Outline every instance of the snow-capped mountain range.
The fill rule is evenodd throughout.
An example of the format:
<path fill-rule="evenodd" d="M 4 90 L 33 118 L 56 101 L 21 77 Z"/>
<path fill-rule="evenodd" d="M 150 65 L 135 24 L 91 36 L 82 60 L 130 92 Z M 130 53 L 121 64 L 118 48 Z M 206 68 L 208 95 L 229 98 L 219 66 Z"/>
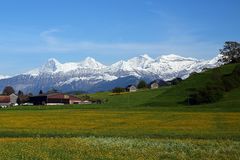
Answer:
<path fill-rule="evenodd" d="M 10 77 L 8 76 L 0 75 L 0 80 L 2 79 L 6 79 Z"/>
<path fill-rule="evenodd" d="M 4 88 L 7 85 L 11 85 L 17 90 L 21 90 L 28 92 L 36 93 L 40 90 L 46 91 L 52 88 L 64 91 L 84 91 L 91 92 L 108 90 L 118 86 L 123 87 L 129 84 L 135 84 L 139 79 L 143 79 L 149 82 L 153 80 L 161 79 L 162 80 L 170 80 L 177 77 L 185 79 L 193 72 L 201 72 L 205 68 L 212 68 L 220 65 L 218 62 L 220 55 L 210 60 L 199 60 L 192 58 L 187 58 L 172 54 L 158 57 L 154 59 L 146 54 L 140 56 L 132 58 L 126 61 L 120 61 L 108 66 L 101 63 L 92 58 L 88 57 L 83 61 L 79 62 L 61 63 L 55 59 L 50 59 L 42 66 L 25 73 L 10 77 L 0 77 L 0 90 Z"/>

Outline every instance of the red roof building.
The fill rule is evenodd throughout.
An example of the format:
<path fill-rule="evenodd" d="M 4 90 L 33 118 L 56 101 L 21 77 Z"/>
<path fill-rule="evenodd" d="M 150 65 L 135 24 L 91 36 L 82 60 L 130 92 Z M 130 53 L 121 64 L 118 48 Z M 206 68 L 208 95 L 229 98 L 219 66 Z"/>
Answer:
<path fill-rule="evenodd" d="M 0 103 L 4 104 L 9 103 L 10 103 L 10 96 L 0 96 Z"/>
<path fill-rule="evenodd" d="M 34 104 L 35 105 L 52 105 L 75 104 L 80 104 L 83 102 L 80 99 L 74 96 L 65 94 L 63 93 L 52 93 L 50 94 L 44 94 L 36 96 L 30 97 L 30 102 Z"/>

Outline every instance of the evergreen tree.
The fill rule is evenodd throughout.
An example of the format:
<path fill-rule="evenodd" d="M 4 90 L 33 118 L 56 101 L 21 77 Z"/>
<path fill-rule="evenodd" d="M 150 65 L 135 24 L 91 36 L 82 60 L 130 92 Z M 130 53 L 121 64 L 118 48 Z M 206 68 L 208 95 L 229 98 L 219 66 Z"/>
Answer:
<path fill-rule="evenodd" d="M 42 95 L 43 93 L 43 91 L 41 89 L 39 92 L 39 95 Z"/>
<path fill-rule="evenodd" d="M 148 87 L 146 82 L 144 80 L 140 80 L 137 86 L 138 90 L 139 89 L 147 88 Z"/>
<path fill-rule="evenodd" d="M 18 96 L 23 96 L 24 94 L 20 89 L 18 92 Z"/>

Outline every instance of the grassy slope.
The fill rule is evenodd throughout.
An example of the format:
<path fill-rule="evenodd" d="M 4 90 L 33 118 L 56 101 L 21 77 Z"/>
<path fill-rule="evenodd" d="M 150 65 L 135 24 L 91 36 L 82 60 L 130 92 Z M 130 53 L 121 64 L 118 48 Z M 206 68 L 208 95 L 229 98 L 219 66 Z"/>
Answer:
<path fill-rule="evenodd" d="M 113 96 L 107 92 L 90 95 L 97 98 L 109 99 L 107 103 L 100 105 L 90 105 L 56 106 L 24 107 L 0 111 L 0 137 L 0 156 L 4 159 L 30 159 L 34 158 L 39 159 L 98 159 L 135 159 L 140 158 L 160 159 L 164 158 L 175 159 L 237 159 L 240 155 L 239 149 L 240 129 L 240 90 L 239 88 L 225 94 L 223 99 L 216 103 L 190 107 L 179 103 L 184 99 L 187 94 L 186 89 L 195 86 L 201 86 L 208 82 L 211 78 L 212 71 L 211 70 L 204 73 L 195 75 L 178 85 L 171 87 L 165 87 L 155 90 L 144 90 L 134 93 Z M 220 68 L 220 73 L 225 74 L 230 73 L 235 65 L 228 65 Z M 27 138 L 30 137 L 64 137 L 66 138 Z M 72 136 L 76 137 L 80 136 L 83 138 L 67 138 Z M 168 140 L 163 140 L 158 138 L 171 138 Z M 3 138 L 5 137 L 20 137 L 18 138 Z"/>
<path fill-rule="evenodd" d="M 107 92 L 93 94 L 92 96 L 96 98 L 107 99 L 110 101 L 106 105 L 106 107 L 129 107 L 127 106 L 134 107 L 156 107 L 164 109 L 164 107 L 169 108 L 166 110 L 183 110 L 185 111 L 190 109 L 192 111 L 240 111 L 240 107 L 237 106 L 240 104 L 240 87 L 232 91 L 225 93 L 224 98 L 217 103 L 194 106 L 194 109 L 192 110 L 193 107 L 190 107 L 183 104 L 182 103 L 188 94 L 187 89 L 195 87 L 202 87 L 209 82 L 214 82 L 214 78 L 212 78 L 213 72 L 217 71 L 221 75 L 225 75 L 231 73 L 236 65 L 237 64 L 229 64 L 231 65 L 226 65 L 216 69 L 209 70 L 205 72 L 200 74 L 196 74 L 192 76 L 176 86 L 168 87 L 162 87 L 156 90 L 145 90 L 134 93 L 127 94 L 115 96 L 110 96 L 111 94 Z"/>

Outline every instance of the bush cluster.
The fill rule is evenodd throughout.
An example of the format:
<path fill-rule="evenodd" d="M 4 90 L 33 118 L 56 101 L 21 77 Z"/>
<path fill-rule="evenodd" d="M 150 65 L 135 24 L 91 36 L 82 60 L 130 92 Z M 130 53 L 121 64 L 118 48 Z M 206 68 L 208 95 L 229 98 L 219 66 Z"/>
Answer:
<path fill-rule="evenodd" d="M 125 92 L 127 90 L 124 88 L 118 87 L 114 87 L 116 88 L 112 89 L 113 94 L 114 93 L 118 93 Z"/>
<path fill-rule="evenodd" d="M 215 102 L 222 98 L 224 90 L 219 86 L 215 86 L 215 85 L 210 84 L 206 86 L 206 87 L 198 89 L 193 89 L 192 93 L 190 94 L 186 101 L 187 101 L 187 103 L 191 105 L 195 105 L 205 103 L 210 103 Z"/>

